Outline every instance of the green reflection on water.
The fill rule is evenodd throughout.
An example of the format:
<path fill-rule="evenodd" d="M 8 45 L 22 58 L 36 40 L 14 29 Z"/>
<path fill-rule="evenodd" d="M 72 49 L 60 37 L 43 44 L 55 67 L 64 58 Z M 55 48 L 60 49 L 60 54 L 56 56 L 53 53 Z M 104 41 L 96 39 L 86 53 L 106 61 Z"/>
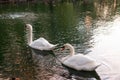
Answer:
<path fill-rule="evenodd" d="M 29 80 L 33 80 L 32 79 L 33 76 L 29 73 L 33 72 L 32 69 L 32 67 L 28 67 L 32 64 L 30 59 L 28 58 L 32 58 L 30 56 L 30 54 L 27 49 L 25 43 L 24 35 L 25 35 L 24 31 L 24 27 L 20 27 L 23 26 L 24 26 L 21 20 L 12 20 L 8 19 L 7 21 L 7 19 L 0 22 L 1 27 L 0 28 L 1 32 L 0 36 L 1 38 L 0 42 L 1 41 L 0 45 L 1 45 L 0 51 L 2 59 L 1 61 L 1 65 L 0 66 L 2 66 L 1 69 L 2 67 L 1 71 L 4 76 L 11 77 L 22 77 L 26 75 L 27 76 L 28 76 L 30 77 L 26 79 L 32 78 Z M 27 74 L 28 73 L 30 74 Z"/>

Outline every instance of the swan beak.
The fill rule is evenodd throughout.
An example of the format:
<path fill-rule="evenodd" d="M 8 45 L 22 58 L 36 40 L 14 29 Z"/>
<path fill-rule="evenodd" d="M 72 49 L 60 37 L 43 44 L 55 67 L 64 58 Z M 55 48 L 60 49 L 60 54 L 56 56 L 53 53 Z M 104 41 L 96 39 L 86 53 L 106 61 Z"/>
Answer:
<path fill-rule="evenodd" d="M 26 28 L 32 25 L 28 24 L 25 24 L 25 28 Z"/>
<path fill-rule="evenodd" d="M 27 29 L 27 25 L 23 26 Z"/>
<path fill-rule="evenodd" d="M 65 50 L 65 46 L 63 46 L 62 48 L 61 46 L 61 51 Z"/>

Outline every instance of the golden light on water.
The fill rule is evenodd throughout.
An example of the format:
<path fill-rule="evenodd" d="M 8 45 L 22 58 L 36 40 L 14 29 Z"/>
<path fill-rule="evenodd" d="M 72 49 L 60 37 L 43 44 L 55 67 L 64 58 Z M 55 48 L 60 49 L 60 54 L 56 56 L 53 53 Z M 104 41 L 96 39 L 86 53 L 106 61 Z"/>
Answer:
<path fill-rule="evenodd" d="M 102 80 L 106 80 L 107 77 L 110 80 L 119 80 L 120 78 L 120 72 L 119 74 L 120 70 L 120 17 L 115 18 L 113 21 L 112 21 L 105 24 L 103 24 L 99 25 L 99 26 L 94 32 L 92 41 L 95 43 L 91 46 L 93 46 L 91 49 L 91 53 L 87 55 L 93 56 L 92 57 L 102 64 L 101 66 L 96 69 L 96 70 L 102 79 Z"/>

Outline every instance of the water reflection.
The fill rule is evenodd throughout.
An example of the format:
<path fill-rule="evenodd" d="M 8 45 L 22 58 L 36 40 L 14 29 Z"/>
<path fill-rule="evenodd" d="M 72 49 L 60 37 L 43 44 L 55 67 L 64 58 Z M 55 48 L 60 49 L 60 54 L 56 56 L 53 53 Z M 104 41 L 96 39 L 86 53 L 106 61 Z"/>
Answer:
<path fill-rule="evenodd" d="M 30 12 L 16 12 L 14 13 L 1 14 L 0 16 L 0 19 L 20 19 L 24 21 L 26 23 L 30 23 L 28 22 L 35 21 L 37 18 L 37 14 Z"/>
<path fill-rule="evenodd" d="M 110 1 L 112 2 L 101 0 L 99 1 L 95 1 L 94 4 L 96 12 L 96 15 L 101 19 L 109 19 L 110 17 L 110 16 L 114 15 L 116 8 L 117 4 L 116 0 Z M 109 4 L 110 4 L 110 5 L 109 6 Z"/>
<path fill-rule="evenodd" d="M 120 32 L 120 16 L 117 16 L 113 21 L 104 23 L 105 24 L 101 24 L 101 27 L 99 27 L 96 29 L 94 31 L 93 42 L 94 40 L 93 48 L 91 48 L 92 52 L 88 55 L 90 55 L 96 59 L 97 61 L 102 63 L 102 65 L 96 70 L 102 79 L 103 80 L 118 80 L 120 79 L 120 75 L 119 70 L 120 72 L 120 67 L 119 63 L 120 64 L 119 59 L 120 53 L 119 55 L 120 51 L 120 48 L 119 50 L 120 44 L 120 34 L 119 36 Z"/>
<path fill-rule="evenodd" d="M 0 23 L 1 25 L 0 29 L 1 31 L 1 35 L 0 33 L 1 38 L 0 42 L 1 41 L 0 45 L 1 45 L 0 51 L 2 59 L 1 68 L 1 72 L 4 78 L 5 77 L 20 77 L 24 80 L 28 79 L 33 80 L 34 74 L 31 75 L 31 71 L 32 73 L 34 72 L 33 67 L 28 67 L 32 64 L 33 64 L 31 59 L 31 55 L 27 49 L 25 44 L 23 43 L 25 43 L 24 36 L 22 35 L 26 34 L 24 32 L 24 27 L 20 27 L 24 25 L 20 24 L 22 22 L 18 20 L 17 21 L 13 20 L 5 20 Z M 27 77 L 22 77 L 25 76 Z"/>
<path fill-rule="evenodd" d="M 70 43 L 74 46 L 77 53 L 78 53 L 82 52 L 83 54 L 92 53 L 88 55 L 90 55 L 96 59 L 104 61 L 105 65 L 106 63 L 112 68 L 111 74 L 115 72 L 117 72 L 117 68 L 119 71 L 119 65 L 118 66 L 115 64 L 119 64 L 119 59 L 118 60 L 119 54 L 119 40 L 120 42 L 119 35 L 119 17 L 119 11 L 120 13 L 119 7 L 120 9 L 118 0 L 107 1 L 99 0 L 84 2 L 80 0 L 79 2 L 74 1 L 74 3 L 70 2 L 64 2 L 59 4 L 55 4 L 55 6 L 49 7 L 48 5 L 38 4 L 30 4 L 22 6 L 17 5 L 17 9 L 14 5 L 9 5 L 8 7 L 3 5 L 0 5 L 0 64 L 0 73 L 3 74 L 3 77 L 19 77 L 23 80 L 38 80 L 42 78 L 43 78 L 42 73 L 42 68 L 40 67 L 44 67 L 44 71 L 48 71 L 48 70 L 43 63 L 45 63 L 48 65 L 53 65 L 48 68 L 51 68 L 54 64 L 49 63 L 50 61 L 53 62 L 55 61 L 52 56 L 47 56 L 44 58 L 37 54 L 35 54 L 29 50 L 29 49 L 26 44 L 26 32 L 24 27 L 25 23 L 29 23 L 34 26 L 33 27 L 34 39 L 41 37 L 41 36 L 45 38 L 50 42 L 54 44 L 59 43 L 59 44 Z M 103 69 L 101 67 L 97 70 L 102 77 L 103 78 L 105 78 L 107 74 L 104 75 Z M 113 19 L 110 17 L 115 16 L 117 11 L 118 16 Z M 109 74 L 109 70 L 105 68 L 106 70 Z M 50 71 L 50 76 L 52 73 L 50 69 Z M 99 57 L 95 57 L 99 55 L 101 56 Z M 89 0 L 84 0 L 87 1 Z M 45 78 L 46 74 L 44 77 Z"/>

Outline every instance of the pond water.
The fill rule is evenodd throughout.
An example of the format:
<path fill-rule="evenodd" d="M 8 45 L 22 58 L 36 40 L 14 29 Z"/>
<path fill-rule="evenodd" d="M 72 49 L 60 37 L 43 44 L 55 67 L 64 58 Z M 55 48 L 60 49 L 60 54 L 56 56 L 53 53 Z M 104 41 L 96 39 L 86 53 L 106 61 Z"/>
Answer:
<path fill-rule="evenodd" d="M 52 59 L 54 58 L 48 57 L 44 58 L 37 54 L 31 52 L 27 45 L 26 30 L 24 26 L 28 23 L 32 25 L 33 29 L 34 39 L 36 39 L 40 37 L 43 37 L 47 39 L 50 43 L 64 45 L 62 44 L 68 43 L 72 44 L 75 48 L 76 53 L 79 53 L 86 54 L 92 57 L 98 61 L 103 63 L 100 67 L 96 69 L 96 70 L 102 79 L 103 80 L 120 80 L 120 61 L 119 63 L 120 57 L 119 59 L 120 53 L 120 34 L 120 2 L 117 0 L 111 0 L 113 1 L 105 0 L 107 1 L 99 0 L 94 0 L 86 2 L 81 1 L 73 2 L 65 2 L 57 4 L 55 4 L 52 6 L 41 4 L 20 4 L 22 5 L 16 4 L 10 4 L 0 5 L 0 73 L 0 77 L 4 78 L 13 77 L 18 77 L 22 79 L 20 80 L 49 80 L 49 78 L 43 78 L 48 75 L 44 71 L 49 69 L 43 69 L 46 65 L 45 65 L 39 61 L 41 61 L 45 62 L 47 64 L 47 67 L 52 68 L 55 62 L 51 62 L 56 60 Z M 34 59 L 33 55 L 37 56 Z M 52 71 L 48 71 L 51 72 L 52 74 Z M 43 70 L 43 72 L 40 71 Z"/>

